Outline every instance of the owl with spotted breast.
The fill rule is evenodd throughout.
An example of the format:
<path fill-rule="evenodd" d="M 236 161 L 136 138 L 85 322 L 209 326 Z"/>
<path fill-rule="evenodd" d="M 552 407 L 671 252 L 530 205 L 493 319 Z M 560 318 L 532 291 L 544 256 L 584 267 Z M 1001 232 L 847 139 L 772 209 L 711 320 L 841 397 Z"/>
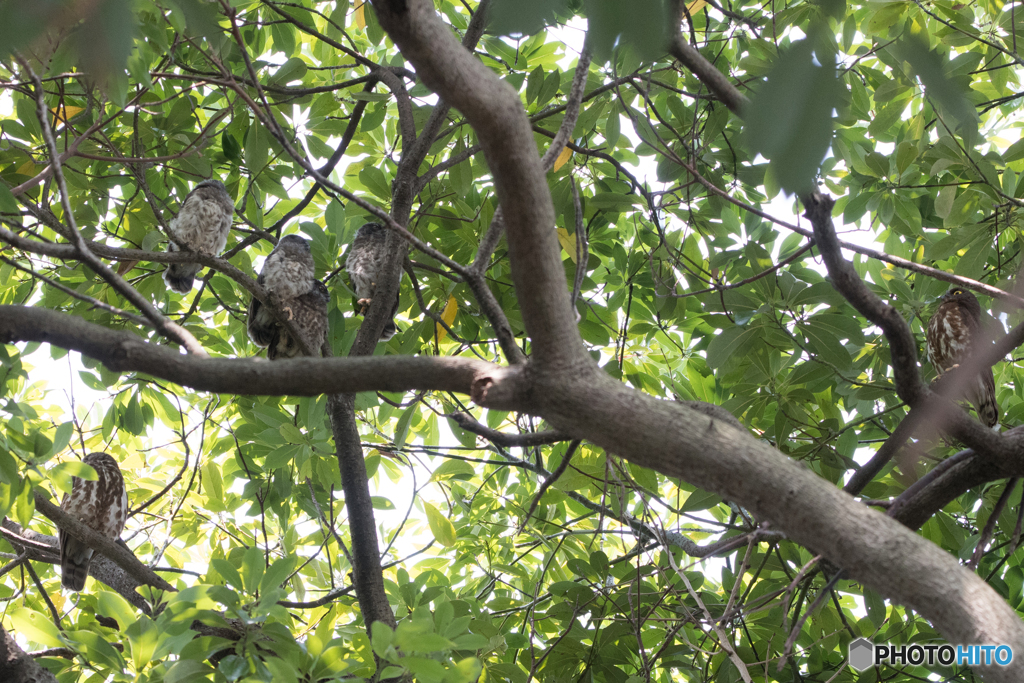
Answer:
<path fill-rule="evenodd" d="M 98 478 L 94 481 L 73 477 L 71 492 L 62 498 L 61 509 L 95 531 L 113 540 L 118 540 L 126 522 L 128 511 L 128 501 L 123 477 L 116 460 L 107 453 L 95 452 L 86 456 L 82 461 L 95 470 Z M 63 587 L 73 591 L 83 590 L 94 552 L 92 548 L 60 529 L 58 536 Z"/>
<path fill-rule="evenodd" d="M 366 223 L 358 230 L 346 260 L 346 269 L 350 277 L 360 308 L 359 314 L 364 315 L 371 303 L 387 255 L 385 247 L 387 229 L 378 223 Z M 384 327 L 380 339 L 385 341 L 397 334 L 397 327 L 394 321 L 394 317 L 398 310 L 399 300 L 397 294 L 389 318 Z"/>
<path fill-rule="evenodd" d="M 289 235 L 282 238 L 266 260 L 256 281 L 269 292 L 277 296 L 282 312 L 301 335 L 312 352 L 317 355 L 328 331 L 328 306 L 330 295 L 324 284 L 315 278 L 315 268 L 308 241 L 296 235 Z M 248 335 L 256 345 L 267 348 L 268 359 L 291 358 L 301 354 L 301 345 L 267 307 L 254 297 L 249 304 L 247 319 Z"/>
<path fill-rule="evenodd" d="M 168 247 L 168 252 L 189 251 L 217 257 L 223 252 L 232 223 L 234 205 L 224 185 L 219 180 L 209 179 L 201 182 L 187 195 L 178 214 L 169 223 L 171 241 Z M 202 269 L 201 263 L 170 263 L 162 276 L 170 289 L 185 294 L 191 291 L 196 274 Z"/>
<path fill-rule="evenodd" d="M 982 343 L 981 308 L 975 295 L 963 288 L 953 287 L 943 296 L 939 307 L 929 320 L 927 328 L 927 345 L 929 358 L 939 376 L 959 365 Z M 994 379 L 991 366 L 982 370 L 975 378 L 971 379 L 961 395 L 973 405 L 980 421 L 987 426 L 994 427 L 999 423 L 999 407 L 996 401 Z"/>

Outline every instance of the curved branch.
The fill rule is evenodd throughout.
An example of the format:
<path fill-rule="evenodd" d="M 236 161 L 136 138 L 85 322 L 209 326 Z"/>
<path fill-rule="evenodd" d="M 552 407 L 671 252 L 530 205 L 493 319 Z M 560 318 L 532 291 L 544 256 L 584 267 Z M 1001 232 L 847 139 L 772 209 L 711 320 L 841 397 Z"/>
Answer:
<path fill-rule="evenodd" d="M 934 392 L 924 384 L 918 372 L 917 355 L 917 343 L 908 325 L 897 310 L 877 297 L 864 283 L 851 264 L 843 258 L 830 214 L 835 201 L 818 193 L 801 199 L 807 211 L 805 215 L 812 223 L 815 240 L 835 287 L 857 311 L 883 330 L 890 347 L 891 361 L 897 394 L 912 408 L 922 407 L 927 409 L 927 414 L 919 419 L 935 425 L 941 424 L 944 431 L 968 445 L 993 457 L 1011 456 L 1002 438 L 968 416 L 964 411 L 943 395 L 953 389 L 956 377 L 967 377 L 964 371 L 978 372 L 980 365 L 975 357 L 970 359 L 971 368 L 963 367 L 952 380 L 947 382 L 943 393 Z"/>
<path fill-rule="evenodd" d="M 556 431 L 550 431 L 515 434 L 511 434 L 492 429 L 480 423 L 469 414 L 457 412 L 445 415 L 464 430 L 484 438 L 501 447 L 528 447 L 556 443 L 571 439 L 568 435 L 562 434 Z"/>
<path fill-rule="evenodd" d="M 50 124 L 41 81 L 28 64 L 19 57 L 18 59 L 34 83 L 37 115 L 51 160 L 51 164 L 58 188 L 62 207 L 68 222 L 67 236 L 71 242 L 78 258 L 140 310 L 154 325 L 159 332 L 170 340 L 183 346 L 190 353 L 204 358 L 207 354 L 195 338 L 183 328 L 167 319 L 144 297 L 133 287 L 103 264 L 89 249 L 77 227 L 74 218 L 56 144 Z"/>
<path fill-rule="evenodd" d="M 69 315 L 38 308 L 0 305 L 0 343 L 27 341 L 44 342 L 81 353 L 102 362 L 112 370 L 120 372 L 142 372 L 202 391 L 251 395 L 279 395 L 314 396 L 326 393 L 378 390 L 399 392 L 414 389 L 453 391 L 472 395 L 479 383 L 500 385 L 514 376 L 509 370 L 476 359 L 449 357 L 376 356 L 353 358 L 301 358 L 268 362 L 262 359 L 204 359 L 183 355 L 171 348 L 149 343 L 132 333 L 114 331 Z"/>
<path fill-rule="evenodd" d="M 555 213 L 530 126 L 518 94 L 462 46 L 436 14 L 432 4 L 419 0 L 372 0 L 382 25 L 425 83 L 464 115 L 478 136 L 494 179 L 508 238 L 512 274 L 525 325 L 532 339 L 535 361 L 546 365 L 585 357 L 585 349 L 575 323 L 554 229 Z"/>

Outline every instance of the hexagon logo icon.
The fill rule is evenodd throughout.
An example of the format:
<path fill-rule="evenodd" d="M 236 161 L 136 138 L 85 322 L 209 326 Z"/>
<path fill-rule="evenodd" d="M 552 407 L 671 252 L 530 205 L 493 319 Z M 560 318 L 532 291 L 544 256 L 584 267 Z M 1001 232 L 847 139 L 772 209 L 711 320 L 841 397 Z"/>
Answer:
<path fill-rule="evenodd" d="M 874 657 L 874 646 L 872 642 L 864 638 L 858 638 L 850 643 L 848 650 L 848 660 L 850 667 L 859 672 L 869 669 L 875 664 Z"/>

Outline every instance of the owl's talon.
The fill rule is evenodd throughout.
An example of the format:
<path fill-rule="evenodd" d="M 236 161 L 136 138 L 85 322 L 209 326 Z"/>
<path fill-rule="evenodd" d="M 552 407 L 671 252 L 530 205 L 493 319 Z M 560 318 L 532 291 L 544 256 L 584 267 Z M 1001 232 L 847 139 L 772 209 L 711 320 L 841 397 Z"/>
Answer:
<path fill-rule="evenodd" d="M 282 311 L 287 313 L 287 320 L 291 321 L 294 317 L 294 314 L 292 310 L 289 306 L 283 306 Z"/>
<path fill-rule="evenodd" d="M 365 315 L 369 307 L 372 302 L 372 298 L 362 298 L 356 301 L 360 306 L 359 315 Z"/>

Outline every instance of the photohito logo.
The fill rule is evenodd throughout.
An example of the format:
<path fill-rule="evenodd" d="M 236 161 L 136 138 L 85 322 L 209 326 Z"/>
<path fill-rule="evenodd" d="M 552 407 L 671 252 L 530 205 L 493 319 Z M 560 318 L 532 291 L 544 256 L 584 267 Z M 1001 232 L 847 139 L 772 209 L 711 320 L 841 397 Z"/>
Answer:
<path fill-rule="evenodd" d="M 945 645 L 922 644 L 900 645 L 876 645 L 866 638 L 858 638 L 850 643 L 848 651 L 848 659 L 850 667 L 857 671 L 863 671 L 880 664 L 899 665 L 930 665 L 937 664 L 948 666 L 953 664 L 970 666 L 995 664 L 1005 666 L 1013 661 L 1013 649 L 1006 645 Z"/>

